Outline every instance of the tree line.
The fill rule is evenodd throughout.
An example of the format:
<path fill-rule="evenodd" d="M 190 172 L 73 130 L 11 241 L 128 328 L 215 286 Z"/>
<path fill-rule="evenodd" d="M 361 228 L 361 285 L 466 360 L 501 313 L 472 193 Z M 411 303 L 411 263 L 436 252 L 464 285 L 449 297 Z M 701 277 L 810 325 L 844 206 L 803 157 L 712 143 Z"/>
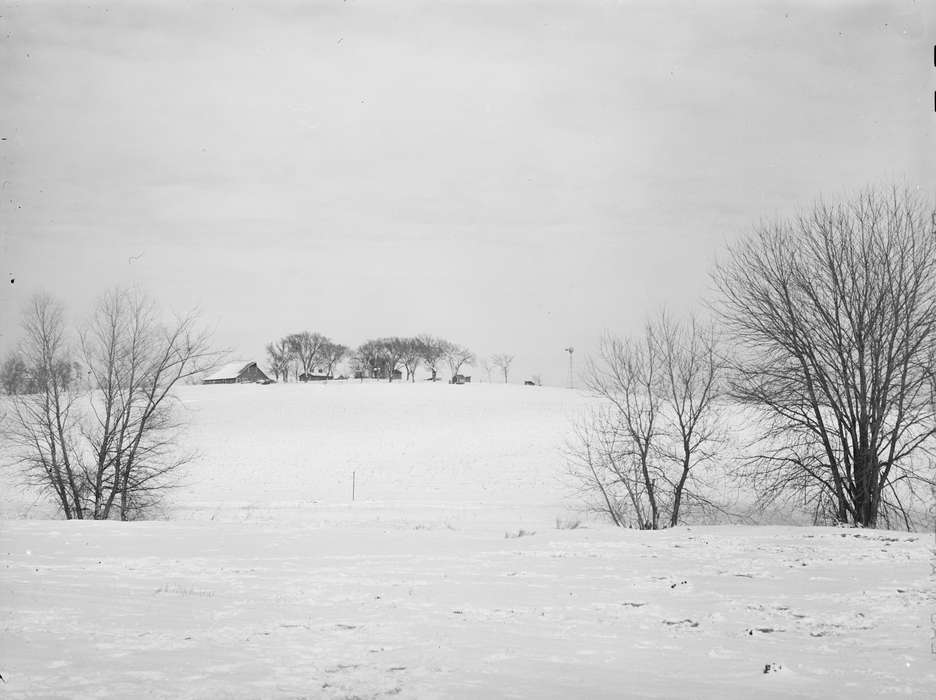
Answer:
<path fill-rule="evenodd" d="M 291 373 L 295 380 L 304 375 L 320 369 L 327 376 L 331 376 L 335 368 L 348 354 L 348 347 L 332 342 L 329 338 L 319 333 L 304 331 L 288 335 L 266 346 L 267 366 L 277 381 L 288 381 Z"/>
<path fill-rule="evenodd" d="M 369 339 L 353 349 L 335 342 L 319 332 L 304 331 L 287 335 L 266 345 L 266 364 L 276 381 L 297 381 L 312 377 L 315 373 L 324 378 L 332 378 L 338 367 L 346 362 L 354 379 L 385 379 L 391 383 L 396 377 L 414 383 L 417 369 L 423 367 L 430 375 L 430 381 L 438 381 L 441 370 L 447 369 L 451 378 L 461 374 L 464 368 L 479 362 L 477 357 L 468 347 L 428 334 L 406 337 L 393 336 Z M 507 383 L 514 355 L 496 354 L 488 358 L 480 358 L 480 366 L 487 371 L 489 380 L 492 367 L 499 369 Z"/>

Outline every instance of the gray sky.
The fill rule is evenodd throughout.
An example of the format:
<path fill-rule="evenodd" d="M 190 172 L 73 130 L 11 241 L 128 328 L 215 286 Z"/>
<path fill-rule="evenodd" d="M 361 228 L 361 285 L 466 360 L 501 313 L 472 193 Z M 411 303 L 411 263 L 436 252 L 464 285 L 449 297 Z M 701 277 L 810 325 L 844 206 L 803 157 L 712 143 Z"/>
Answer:
<path fill-rule="evenodd" d="M 431 332 L 468 345 L 478 353 L 514 352 L 516 380 L 535 372 L 554 384 L 564 382 L 569 343 L 585 354 L 605 329 L 627 334 L 664 303 L 677 312 L 693 309 L 709 288 L 708 270 L 721 247 L 763 220 L 793 214 L 821 195 L 833 199 L 870 184 L 911 184 L 936 193 L 936 118 L 934 114 L 936 14 L 921 2 L 840 3 L 364 2 L 217 3 L 0 3 L 0 274 L 0 352 L 14 343 L 19 312 L 29 295 L 43 289 L 63 298 L 78 321 L 99 294 L 116 284 L 139 284 L 170 309 L 200 308 L 219 345 L 258 361 L 268 340 L 306 328 L 353 346 L 370 336 Z"/>

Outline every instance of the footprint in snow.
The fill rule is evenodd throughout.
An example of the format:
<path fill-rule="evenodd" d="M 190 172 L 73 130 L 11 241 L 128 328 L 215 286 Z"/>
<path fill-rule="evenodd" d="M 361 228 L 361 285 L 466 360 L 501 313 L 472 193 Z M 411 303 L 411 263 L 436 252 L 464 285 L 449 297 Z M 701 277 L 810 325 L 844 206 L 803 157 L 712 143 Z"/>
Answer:
<path fill-rule="evenodd" d="M 672 626 L 681 625 L 687 625 L 688 627 L 695 628 L 699 626 L 699 623 L 688 618 L 681 620 L 662 620 L 662 623 L 668 625 Z"/>

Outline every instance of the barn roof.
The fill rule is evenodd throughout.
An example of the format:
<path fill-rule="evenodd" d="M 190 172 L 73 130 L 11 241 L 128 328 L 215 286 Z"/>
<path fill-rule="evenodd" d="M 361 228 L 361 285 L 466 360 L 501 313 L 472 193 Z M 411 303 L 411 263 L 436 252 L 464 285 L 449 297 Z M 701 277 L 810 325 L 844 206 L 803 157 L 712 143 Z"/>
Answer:
<path fill-rule="evenodd" d="M 248 367 L 256 363 L 248 361 L 236 361 L 225 364 L 212 374 L 204 378 L 203 381 L 213 381 L 229 379 L 235 379 Z"/>

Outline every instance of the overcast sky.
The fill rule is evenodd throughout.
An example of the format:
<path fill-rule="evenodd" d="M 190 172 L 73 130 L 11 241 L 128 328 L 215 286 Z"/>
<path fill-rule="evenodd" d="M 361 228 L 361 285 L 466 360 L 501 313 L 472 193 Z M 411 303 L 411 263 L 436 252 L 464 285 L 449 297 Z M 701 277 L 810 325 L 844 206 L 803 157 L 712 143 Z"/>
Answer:
<path fill-rule="evenodd" d="M 199 307 L 217 342 L 243 358 L 261 360 L 265 343 L 290 331 L 313 329 L 352 346 L 370 337 L 431 332 L 465 344 L 479 353 L 515 353 L 515 379 L 539 372 L 548 383 L 564 383 L 570 343 L 582 358 L 605 329 L 626 335 L 664 304 L 678 312 L 691 310 L 708 291 L 710 265 L 724 245 L 765 221 L 808 207 L 818 196 L 834 199 L 870 184 L 910 184 L 936 194 L 936 117 L 934 113 L 936 14 L 924 2 L 830 3 L 404 2 L 176 3 L 0 2 L 0 273 L 0 352 L 12 347 L 20 308 L 40 289 L 61 297 L 78 321 L 99 294 L 117 284 L 138 284 L 171 310 Z"/>

